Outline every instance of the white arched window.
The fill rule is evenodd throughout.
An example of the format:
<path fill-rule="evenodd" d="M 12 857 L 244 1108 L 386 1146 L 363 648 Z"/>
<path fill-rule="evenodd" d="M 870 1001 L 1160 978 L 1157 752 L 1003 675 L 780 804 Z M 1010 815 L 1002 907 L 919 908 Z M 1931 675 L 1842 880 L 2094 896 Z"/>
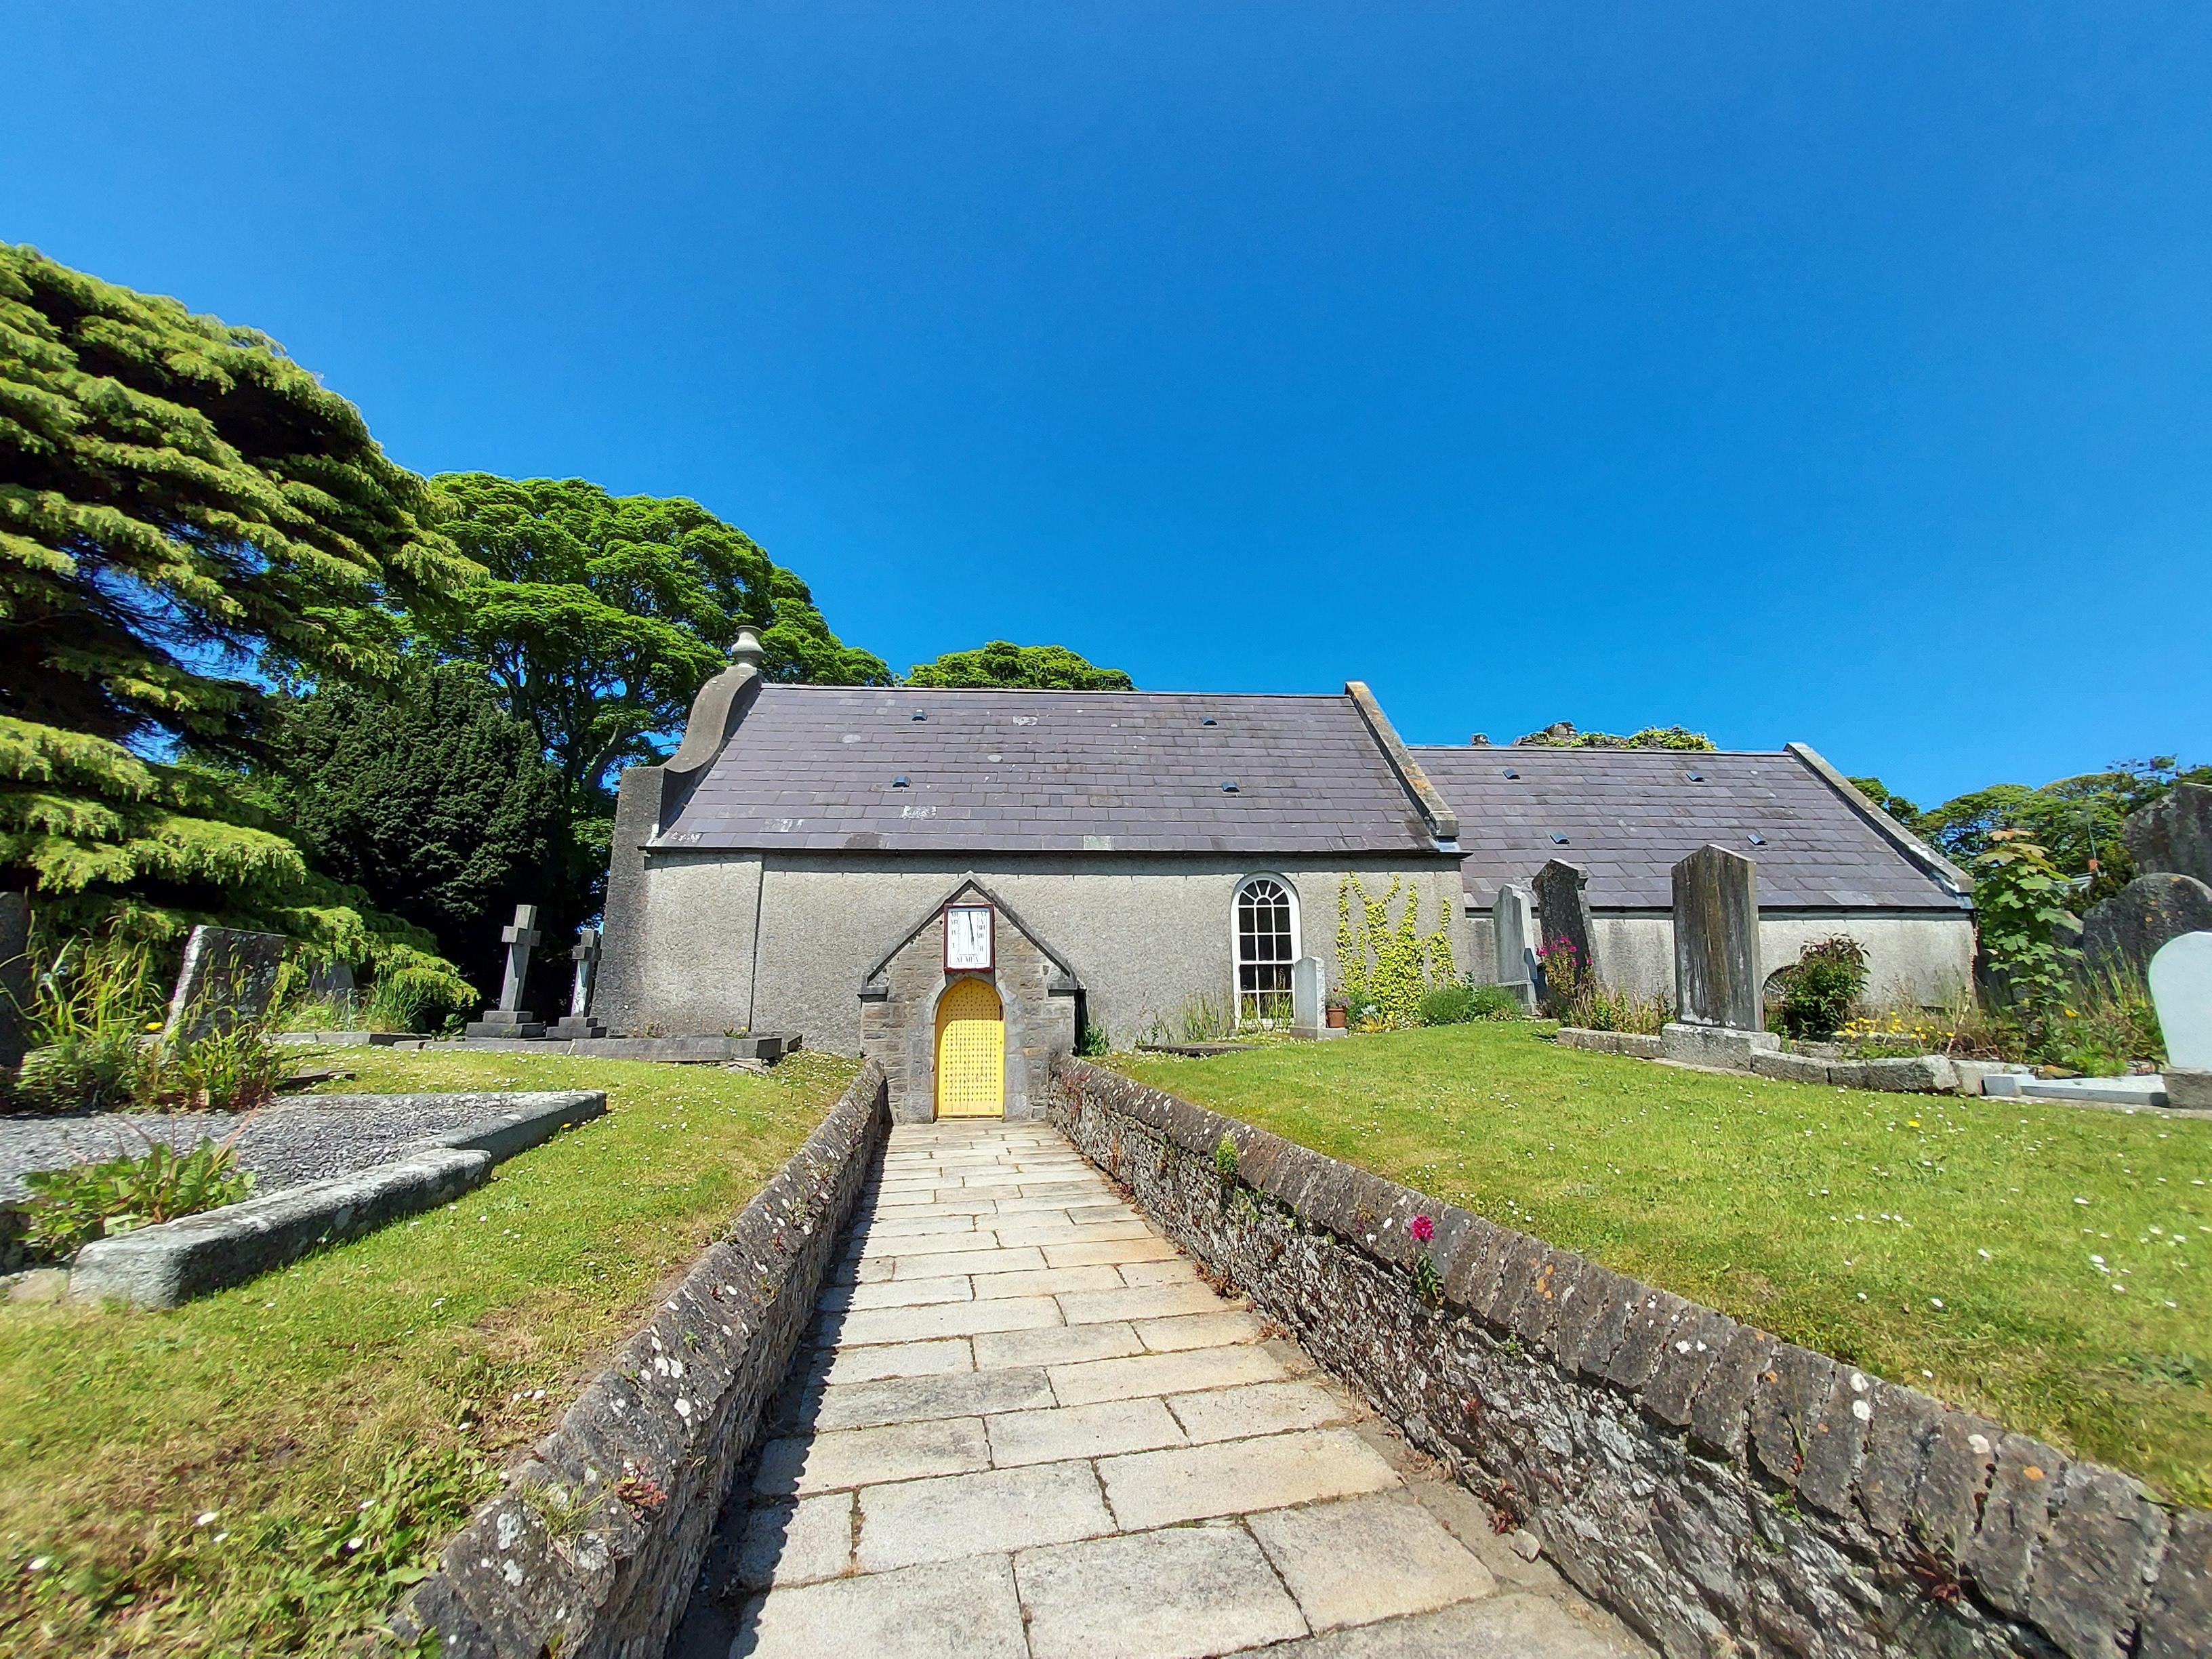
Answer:
<path fill-rule="evenodd" d="M 1234 923 L 1238 1018 L 1287 1024 L 1291 1018 L 1291 1003 L 1292 964 L 1298 956 L 1296 896 L 1287 884 L 1272 878 L 1257 876 L 1242 884 L 1236 894 Z"/>

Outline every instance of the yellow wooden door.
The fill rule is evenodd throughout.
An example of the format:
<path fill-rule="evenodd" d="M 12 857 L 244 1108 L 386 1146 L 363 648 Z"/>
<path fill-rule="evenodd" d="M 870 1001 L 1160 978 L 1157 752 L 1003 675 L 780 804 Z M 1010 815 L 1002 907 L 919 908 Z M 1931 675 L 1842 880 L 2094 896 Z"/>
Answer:
<path fill-rule="evenodd" d="M 939 1118 L 1004 1116 L 1005 1042 L 1002 1003 L 993 987 L 981 979 L 964 979 L 953 983 L 939 1004 L 936 1042 L 936 1112 Z"/>

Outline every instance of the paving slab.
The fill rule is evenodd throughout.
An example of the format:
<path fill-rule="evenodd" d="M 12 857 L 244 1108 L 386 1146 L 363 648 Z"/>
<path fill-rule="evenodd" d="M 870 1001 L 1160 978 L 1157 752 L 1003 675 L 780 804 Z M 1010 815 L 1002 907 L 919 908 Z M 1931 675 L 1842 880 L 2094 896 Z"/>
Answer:
<path fill-rule="evenodd" d="M 1091 1267 L 1024 1270 L 977 1276 L 973 1279 L 975 1297 L 979 1299 L 998 1296 L 1061 1295 L 1120 1290 L 1125 1287 L 1118 1269 L 1108 1264 Z"/>
<path fill-rule="evenodd" d="M 1394 1488 L 1400 1483 L 1390 1468 L 1358 1435 L 1346 1428 L 1328 1428 L 1216 1443 L 1139 1453 L 1103 1460 L 1097 1465 L 1110 1506 L 1122 1527 L 1140 1529 Z"/>
<path fill-rule="evenodd" d="M 1263 1346 L 1242 1346 L 1105 1359 L 1051 1366 L 1048 1372 L 1055 1396 L 1063 1406 L 1149 1395 L 1162 1395 L 1285 1379 L 1289 1373 Z"/>
<path fill-rule="evenodd" d="M 875 1659 L 1028 1659 L 1029 1650 L 1008 1557 L 979 1557 L 817 1584 L 777 1588 L 746 1607 L 731 1655 L 750 1659 L 823 1659 L 829 1655 L 864 1655 Z"/>
<path fill-rule="evenodd" d="M 944 1375 L 975 1369 L 971 1347 L 965 1339 L 951 1339 L 885 1346 L 821 1350 L 810 1364 L 809 1373 L 826 1382 L 835 1384 L 862 1382 L 892 1377 Z"/>
<path fill-rule="evenodd" d="M 1132 1328 L 1125 1324 L 1099 1324 L 1088 1326 L 1047 1328 L 1024 1331 L 977 1334 L 973 1342 L 974 1365 L 979 1370 L 1030 1365 L 1051 1366 L 1139 1355 L 1146 1352 Z"/>
<path fill-rule="evenodd" d="M 1200 1443 L 1283 1433 L 1346 1421 L 1357 1414 L 1353 1407 L 1315 1382 L 1302 1381 L 1258 1384 L 1170 1396 L 1166 1402 L 1192 1442 Z"/>
<path fill-rule="evenodd" d="M 1201 1282 L 1194 1265 L 1171 1251 L 1164 1257 L 1122 1262 L 1117 1268 L 1124 1283 L 1133 1285 L 1193 1283 Z"/>
<path fill-rule="evenodd" d="M 1264 1334 L 1264 1323 L 1256 1315 L 1243 1310 L 1216 1310 L 1139 1321 L 1134 1327 L 1147 1349 L 1158 1352 L 1178 1352 L 1194 1348 L 1231 1346 L 1260 1341 Z"/>
<path fill-rule="evenodd" d="M 1048 1408 L 1055 1403 L 1042 1369 L 1020 1368 L 892 1380 L 825 1388 L 811 1410 L 807 1427 L 827 1431 Z"/>
<path fill-rule="evenodd" d="M 879 1482 L 979 1470 L 989 1467 L 988 1443 L 980 1419 L 969 1418 L 788 1437 L 769 1442 L 763 1451 L 754 1484 L 756 1492 L 778 1496 L 808 1493 Z"/>
<path fill-rule="evenodd" d="M 1187 1437 L 1176 1419 L 1158 1398 L 1146 1397 L 1076 1407 L 1025 1411 L 985 1418 L 994 1466 L 1004 1468 L 1151 1449 L 1184 1443 Z"/>
<path fill-rule="evenodd" d="M 1497 1586 L 1489 1571 L 1428 1512 L 1403 1494 L 1383 1494 L 1251 1515 L 1246 1523 L 1316 1632 L 1425 1612 L 1493 1594 Z"/>
<path fill-rule="evenodd" d="M 1178 1252 L 1168 1241 L 1153 1237 L 1127 1238 L 1100 1243 L 1058 1243 L 1042 1246 L 1047 1264 L 1055 1267 L 1086 1265 L 1131 1263 L 1179 1260 Z"/>
<path fill-rule="evenodd" d="M 920 1255 L 894 1255 L 894 1278 L 940 1277 L 953 1274 L 971 1276 L 1044 1270 L 1049 1266 L 1040 1249 L 1034 1248 L 992 1248 L 986 1244 L 981 1249 L 972 1245 L 957 1251 L 933 1252 Z M 977 1238 L 987 1240 L 988 1235 L 979 1235 Z"/>
<path fill-rule="evenodd" d="M 932 1304 L 972 1300 L 975 1295 L 969 1278 L 965 1275 L 904 1280 L 885 1280 L 848 1286 L 829 1285 L 821 1292 L 816 1306 L 822 1311 L 833 1312 Z"/>
<path fill-rule="evenodd" d="M 1279 1647 L 1269 1653 L 1267 1659 L 1649 1659 L 1650 1650 L 1629 1638 L 1578 1619 L 1557 1600 L 1524 1592 L 1463 1603 L 1439 1612 L 1358 1627 Z"/>
<path fill-rule="evenodd" d="M 863 1573 L 991 1552 L 1101 1536 L 1115 1529 L 1089 1462 L 1060 1462 L 964 1475 L 865 1487 L 860 1493 L 860 1529 L 855 1559 Z"/>
<path fill-rule="evenodd" d="M 773 1584 L 799 1583 L 840 1577 L 850 1570 L 853 1547 L 853 1493 L 839 1493 L 799 1499 L 795 1504 L 763 1504 L 748 1515 L 735 1569 L 739 1583 L 748 1589 L 763 1589 Z"/>
<path fill-rule="evenodd" d="M 1016 1575 L 1033 1659 L 1195 1659 L 1304 1636 L 1308 1626 L 1254 1540 L 1233 1524 L 1152 1532 L 1025 1552 L 1016 1558 Z"/>
<path fill-rule="evenodd" d="M 1164 1319 L 1184 1315 L 1213 1313 L 1220 1310 L 1223 1298 L 1204 1284 L 1124 1287 L 1110 1291 L 1062 1294 L 1058 1297 L 1065 1322 L 1070 1325 L 1122 1320 L 1133 1321 Z"/>
<path fill-rule="evenodd" d="M 1009 1297 L 915 1308 L 896 1308 L 859 1311 L 828 1316 L 823 1326 L 829 1340 L 839 1346 L 896 1343 L 1059 1325 L 1062 1321 L 1056 1301 L 1048 1297 Z"/>

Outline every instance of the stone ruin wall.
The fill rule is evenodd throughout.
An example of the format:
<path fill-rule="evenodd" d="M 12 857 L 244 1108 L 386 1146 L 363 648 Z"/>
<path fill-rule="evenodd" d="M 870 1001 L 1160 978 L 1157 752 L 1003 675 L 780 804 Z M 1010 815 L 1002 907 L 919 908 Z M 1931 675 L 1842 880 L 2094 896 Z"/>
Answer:
<path fill-rule="evenodd" d="M 1814 1659 L 1995 1659 L 2000 1656 L 2157 1659 L 2212 1653 L 2212 1510 L 2169 1511 L 2131 1480 L 1605 1269 L 1571 1254 L 1078 1060 L 1060 1066 L 1049 1115 L 1172 1240 L 1222 1273 L 1500 1514 L 1530 1528 L 1565 1575 L 1676 1659 L 1793 1655 Z M 1417 1289 L 1409 1219 L 1429 1215 L 1440 1296 L 1432 1303 Z M 1224 1134 L 1238 1149 L 1236 1181 L 1218 1178 L 1214 1152 Z"/>

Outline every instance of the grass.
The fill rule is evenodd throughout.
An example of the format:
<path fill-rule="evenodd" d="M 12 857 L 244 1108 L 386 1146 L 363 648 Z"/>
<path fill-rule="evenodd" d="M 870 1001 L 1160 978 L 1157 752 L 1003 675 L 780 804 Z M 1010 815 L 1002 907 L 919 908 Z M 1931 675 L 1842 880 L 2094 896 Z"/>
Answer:
<path fill-rule="evenodd" d="M 1696 1073 L 1551 1045 L 1534 1024 L 1464 1025 L 1280 1047 L 1200 1060 L 1121 1054 L 1111 1062 L 1131 1076 L 1534 1234 L 1624 1272 L 2135 1474 L 2179 1502 L 2212 1504 L 2212 1122 L 1996 1099 L 1869 1093 Z"/>
<path fill-rule="evenodd" d="M 13 1655 L 233 1655 L 350 1651 L 495 1480 L 499 1465 L 550 1426 L 607 1350 L 642 1321 L 657 1286 L 683 1268 L 808 1134 L 853 1074 L 849 1063 L 802 1053 L 764 1077 L 719 1070 L 483 1052 L 345 1050 L 346 1091 L 584 1087 L 607 1091 L 611 1114 L 501 1165 L 489 1183 L 461 1200 L 227 1291 L 162 1314 L 0 1305 L 0 1650 Z"/>

